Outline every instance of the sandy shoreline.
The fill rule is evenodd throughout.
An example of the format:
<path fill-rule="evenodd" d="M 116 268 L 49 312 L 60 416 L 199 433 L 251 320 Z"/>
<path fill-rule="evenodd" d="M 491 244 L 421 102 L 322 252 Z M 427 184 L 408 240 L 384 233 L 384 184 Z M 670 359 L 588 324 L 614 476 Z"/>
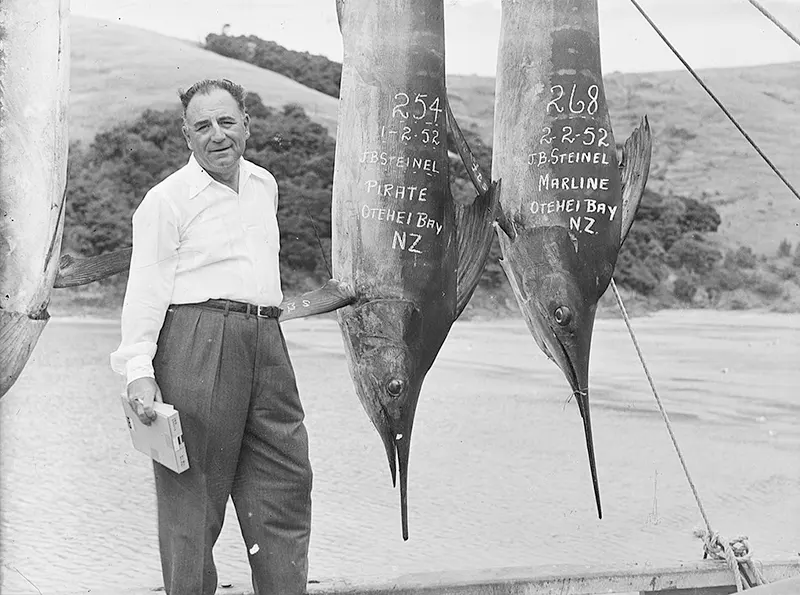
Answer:
<path fill-rule="evenodd" d="M 666 564 L 698 560 L 703 549 L 691 530 L 702 523 L 623 321 L 603 318 L 595 324 L 590 373 L 590 397 L 604 513 L 603 521 L 596 519 L 580 418 L 561 371 L 540 352 L 521 318 L 456 322 L 425 381 L 416 417 L 409 475 L 410 542 L 400 539 L 397 490 L 392 489 L 382 445 L 354 393 L 335 319 L 290 320 L 284 327 L 306 413 L 315 478 L 310 578 L 323 580 L 367 575 L 396 576 L 412 573 L 549 564 Z M 117 398 L 123 381 L 109 367 L 108 356 L 119 343 L 119 320 L 103 316 L 58 317 L 45 329 L 25 371 L 0 404 L 0 431 L 2 567 L 18 569 L 45 593 L 97 591 L 160 584 L 150 466 L 145 456 L 132 450 Z M 765 561 L 795 558 L 800 537 L 800 410 L 796 396 L 800 378 L 800 315 L 745 311 L 725 312 L 697 310 L 660 312 L 634 318 L 633 325 L 715 529 L 725 536 L 748 535 L 756 557 Z M 248 576 L 246 554 L 231 507 L 216 552 L 222 582 Z M 17 573 L 3 572 L 0 590 L 27 594 L 28 586 Z M 102 569 L 86 561 L 104 559 Z"/>

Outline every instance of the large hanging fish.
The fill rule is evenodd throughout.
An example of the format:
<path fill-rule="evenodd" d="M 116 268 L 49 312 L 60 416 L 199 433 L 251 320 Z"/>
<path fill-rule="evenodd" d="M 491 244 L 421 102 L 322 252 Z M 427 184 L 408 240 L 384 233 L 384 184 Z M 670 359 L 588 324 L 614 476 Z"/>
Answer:
<path fill-rule="evenodd" d="M 57 273 L 62 235 L 68 146 L 67 119 L 70 50 L 69 45 L 68 0 L 1 0 L 0 5 L 0 398 L 4 395 L 22 371 L 49 317 L 47 309 L 54 280 Z"/>
<path fill-rule="evenodd" d="M 484 182 L 472 206 L 456 206 L 448 185 L 447 119 L 443 0 L 397 0 L 389 3 L 370 0 L 336 1 L 344 48 L 333 192 L 333 278 L 348 291 L 352 304 L 337 311 L 347 357 L 358 397 L 384 443 L 394 484 L 399 466 L 403 539 L 408 539 L 407 500 L 407 476 L 412 426 L 422 383 L 452 325 L 467 304 L 483 270 L 491 243 L 496 193 Z"/>
<path fill-rule="evenodd" d="M 597 303 L 611 281 L 619 251 L 632 223 L 648 177 L 652 139 L 646 117 L 624 145 L 622 163 L 618 160 L 605 97 L 601 69 L 597 0 L 503 0 L 496 87 L 492 177 L 503 181 L 497 230 L 503 256 L 501 263 L 531 332 L 542 351 L 558 364 L 568 380 L 582 415 L 598 514 L 602 518 L 589 407 L 588 373 L 591 338 Z"/>

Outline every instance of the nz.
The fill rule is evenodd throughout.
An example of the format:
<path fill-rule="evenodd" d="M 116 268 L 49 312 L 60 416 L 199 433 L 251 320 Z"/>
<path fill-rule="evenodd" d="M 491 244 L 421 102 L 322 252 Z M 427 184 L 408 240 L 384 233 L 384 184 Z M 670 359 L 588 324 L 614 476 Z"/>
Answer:
<path fill-rule="evenodd" d="M 594 235 L 596 232 L 592 230 L 592 228 L 595 222 L 594 218 L 586 216 L 580 216 L 576 217 L 570 217 L 569 229 L 584 233 L 588 233 Z M 585 227 L 581 230 L 581 223 L 585 221 Z"/>
<path fill-rule="evenodd" d="M 407 232 L 394 231 L 392 243 L 392 248 L 397 249 L 406 250 L 407 236 Z M 413 238 L 413 242 L 407 249 L 407 251 L 417 254 L 421 254 L 422 252 L 415 248 L 422 238 L 422 235 L 413 233 L 409 233 L 408 235 Z"/>

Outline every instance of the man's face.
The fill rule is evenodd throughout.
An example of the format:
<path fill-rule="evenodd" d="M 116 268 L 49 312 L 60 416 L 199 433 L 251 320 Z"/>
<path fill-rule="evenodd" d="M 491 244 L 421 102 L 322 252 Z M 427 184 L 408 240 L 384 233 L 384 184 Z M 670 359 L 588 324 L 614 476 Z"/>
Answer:
<path fill-rule="evenodd" d="M 191 100 L 187 108 L 183 130 L 188 146 L 193 152 L 199 164 L 210 174 L 227 174 L 236 168 L 239 160 L 245 151 L 246 140 L 249 136 L 249 116 L 242 113 L 233 97 L 225 90 L 215 89 L 207 94 L 197 94 Z"/>

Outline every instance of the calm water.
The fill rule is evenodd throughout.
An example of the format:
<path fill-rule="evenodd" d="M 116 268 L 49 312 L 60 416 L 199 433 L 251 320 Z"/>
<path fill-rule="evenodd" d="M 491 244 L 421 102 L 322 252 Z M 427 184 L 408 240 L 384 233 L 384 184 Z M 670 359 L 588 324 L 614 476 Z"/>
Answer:
<path fill-rule="evenodd" d="M 701 545 L 691 531 L 702 522 L 622 321 L 601 319 L 596 326 L 591 373 L 594 431 L 605 519 L 596 519 L 580 418 L 560 371 L 539 352 L 521 320 L 493 323 L 457 323 L 426 381 L 415 421 L 409 483 L 410 541 L 401 541 L 398 495 L 392 488 L 382 446 L 353 392 L 335 321 L 292 321 L 284 325 L 306 410 L 315 476 L 310 579 L 562 563 L 669 562 L 700 559 Z M 108 369 L 108 355 L 119 342 L 117 322 L 51 320 L 18 384 L 0 402 L 1 592 L 6 593 L 72 593 L 116 587 L 155 587 L 161 584 L 156 540 L 153 487 L 149 459 L 131 448 L 118 397 L 122 381 Z M 795 558 L 800 548 L 800 403 L 797 398 L 800 316 L 693 312 L 663 314 L 633 322 L 714 528 L 726 536 L 749 535 L 755 556 L 764 560 Z M 232 507 L 216 550 L 221 582 L 246 583 L 250 578 Z"/>

